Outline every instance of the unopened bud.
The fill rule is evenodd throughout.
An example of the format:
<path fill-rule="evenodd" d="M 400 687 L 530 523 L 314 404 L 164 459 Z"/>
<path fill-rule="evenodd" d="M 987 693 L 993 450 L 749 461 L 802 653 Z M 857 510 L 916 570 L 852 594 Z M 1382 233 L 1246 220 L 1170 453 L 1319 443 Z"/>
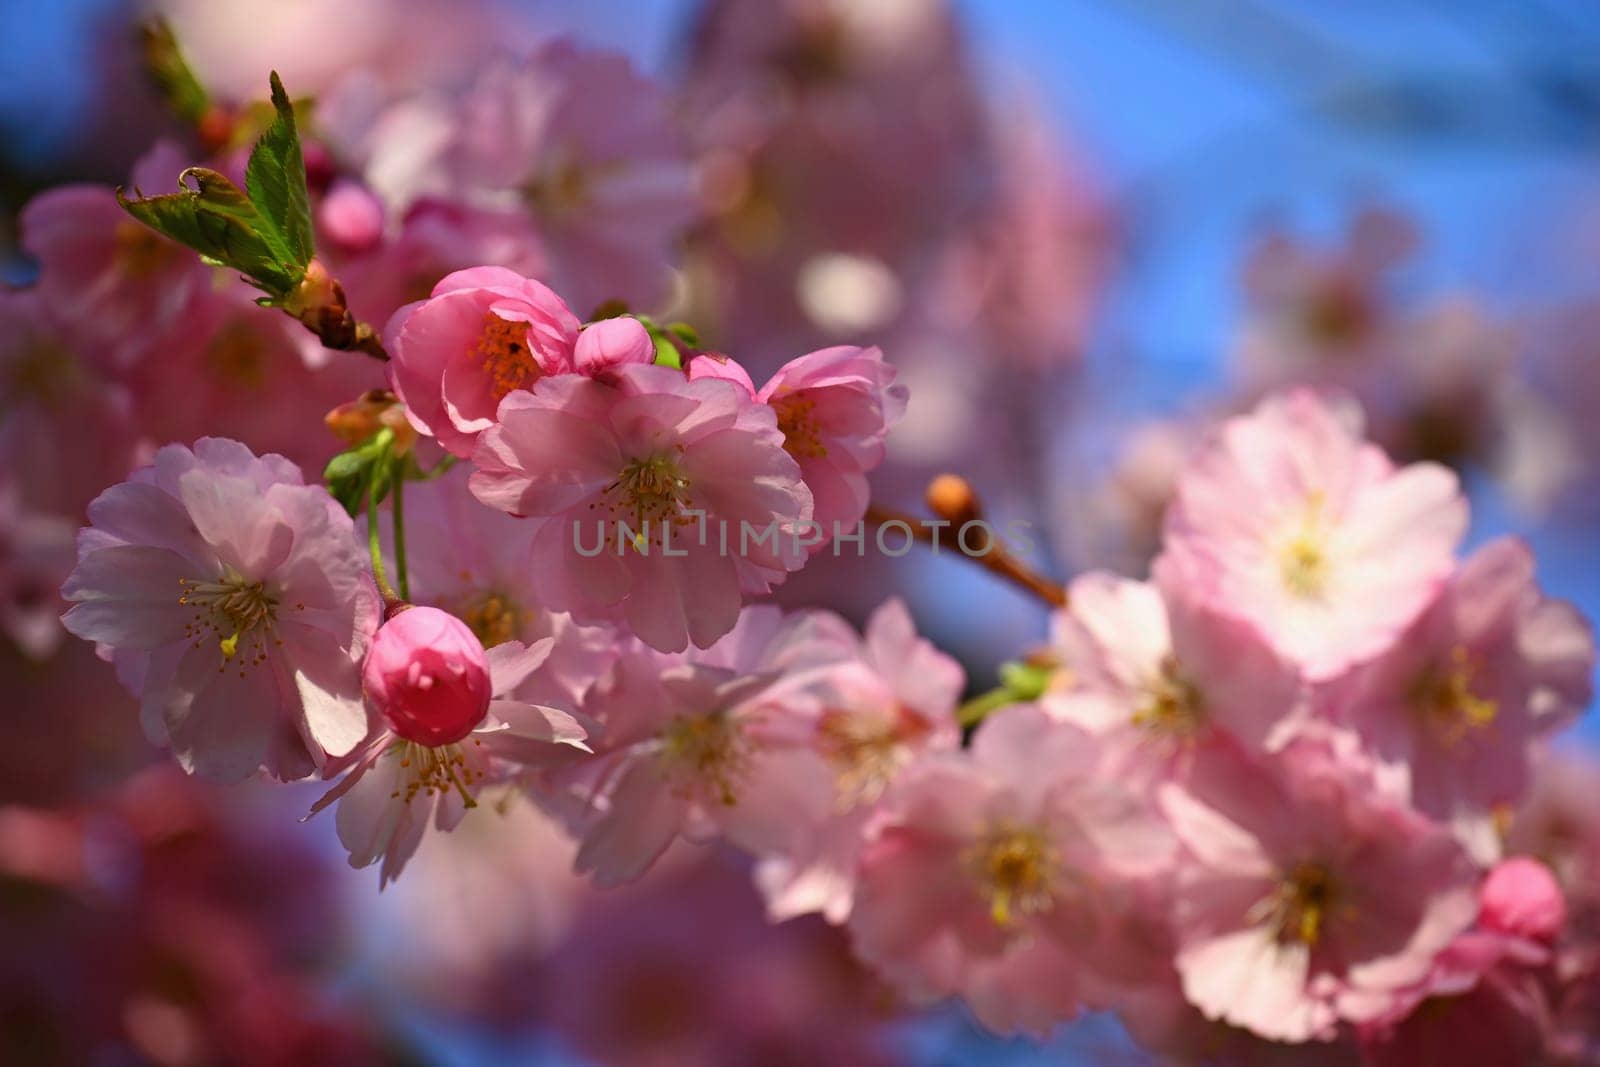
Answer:
<path fill-rule="evenodd" d="M 373 192 L 359 182 L 341 178 L 334 181 L 317 208 L 317 221 L 320 233 L 341 250 L 352 252 L 366 251 L 378 244 L 382 237 L 384 225 L 384 207 Z"/>
<path fill-rule="evenodd" d="M 394 393 L 380 389 L 367 392 L 355 400 L 344 403 L 327 413 L 323 422 L 335 436 L 352 445 L 359 444 L 386 428 L 394 432 L 394 454 L 403 455 L 409 452 L 418 435 L 405 416 L 403 407 Z"/>
<path fill-rule="evenodd" d="M 196 121 L 197 135 L 202 146 L 208 154 L 219 152 L 226 148 L 232 140 L 237 124 L 236 116 L 229 110 L 218 105 L 210 104 Z"/>
<path fill-rule="evenodd" d="M 283 298 L 281 306 L 284 310 L 310 324 L 313 319 L 330 312 L 336 313 L 340 318 L 345 315 L 345 303 L 342 289 L 319 259 L 313 258 L 307 266 L 305 273 L 298 285 Z"/>
<path fill-rule="evenodd" d="M 938 517 L 948 521 L 956 528 L 982 517 L 982 506 L 975 492 L 967 480 L 958 475 L 947 473 L 935 477 L 927 486 L 925 497 L 929 509 Z"/>

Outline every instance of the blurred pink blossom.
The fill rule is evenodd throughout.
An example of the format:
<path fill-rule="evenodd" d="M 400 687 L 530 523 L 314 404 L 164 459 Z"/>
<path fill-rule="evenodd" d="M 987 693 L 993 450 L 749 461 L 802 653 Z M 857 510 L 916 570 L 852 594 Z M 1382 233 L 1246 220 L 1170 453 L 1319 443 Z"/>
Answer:
<path fill-rule="evenodd" d="M 168 745 L 186 770 L 219 781 L 237 781 L 259 770 L 282 781 L 304 777 L 328 758 L 349 753 L 368 731 L 360 693 L 359 664 L 378 620 L 378 599 L 348 516 L 320 486 L 304 486 L 299 470 L 278 455 L 257 457 L 236 441 L 204 437 L 193 448 L 170 444 L 128 480 L 107 490 L 89 506 L 90 526 L 80 533 L 78 563 L 62 590 L 73 606 L 62 619 L 69 632 L 97 644 L 141 703 L 141 722 L 152 743 Z"/>

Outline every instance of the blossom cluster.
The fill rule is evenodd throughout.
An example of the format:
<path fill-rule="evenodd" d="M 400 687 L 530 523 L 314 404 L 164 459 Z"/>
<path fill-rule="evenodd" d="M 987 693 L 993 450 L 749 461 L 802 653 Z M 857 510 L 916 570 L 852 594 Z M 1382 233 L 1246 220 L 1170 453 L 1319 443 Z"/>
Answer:
<path fill-rule="evenodd" d="M 1334 398 L 1289 391 L 1224 424 L 1188 463 L 1148 582 L 1089 572 L 1075 580 L 1035 665 L 1037 690 L 990 708 L 963 743 L 963 669 L 919 636 L 903 603 L 885 603 L 860 633 L 831 612 L 740 605 L 768 584 L 758 561 L 717 557 L 725 582 L 638 549 L 613 575 L 575 574 L 565 540 L 542 533 L 579 507 L 682 507 L 678 489 L 735 512 L 784 499 L 802 516 L 814 506 L 776 415 L 725 356 L 694 356 L 685 370 L 647 363 L 644 327 L 617 319 L 555 336 L 542 369 L 527 344 L 528 387 L 507 390 L 492 414 L 475 415 L 469 398 L 492 395 L 497 363 L 481 354 L 535 298 L 561 313 L 549 290 L 499 270 L 455 278 L 392 323 L 393 375 L 419 432 L 433 410 L 470 444 L 475 467 L 416 487 L 416 603 L 381 606 L 352 521 L 287 463 L 214 438 L 161 450 L 154 465 L 95 501 L 67 587 L 69 630 L 99 643 L 140 698 L 146 729 L 197 774 L 343 777 L 317 808 L 338 801 L 338 831 L 356 865 L 381 861 L 383 881 L 397 877 L 427 831 L 454 829 L 491 784 L 514 784 L 574 836 L 576 869 L 609 886 L 639 878 L 676 840 L 724 840 L 748 854 L 774 921 L 814 912 L 847 927 L 859 957 L 914 1002 L 959 995 L 992 1028 L 1042 1033 L 1086 1008 L 1114 1008 L 1155 1048 L 1204 1041 L 1344 1042 L 1378 1056 L 1428 1040 L 1437 1001 L 1470 1012 L 1480 997 L 1514 997 L 1519 1039 L 1555 1043 L 1549 1004 L 1593 979 L 1558 965 L 1588 953 L 1563 926 L 1561 892 L 1548 868 L 1509 851 L 1505 833 L 1527 793 L 1546 738 L 1588 705 L 1595 651 L 1587 623 L 1538 589 L 1526 547 L 1501 539 L 1458 557 L 1468 512 L 1454 475 L 1428 463 L 1399 468 L 1359 436 L 1359 413 Z M 884 417 L 881 361 L 856 351 L 804 357 L 779 377 L 794 397 L 819 379 Z M 417 328 L 469 298 L 501 309 L 445 317 L 472 330 Z M 630 483 L 631 464 L 676 464 Z M 573 598 L 611 590 L 614 604 Z"/>

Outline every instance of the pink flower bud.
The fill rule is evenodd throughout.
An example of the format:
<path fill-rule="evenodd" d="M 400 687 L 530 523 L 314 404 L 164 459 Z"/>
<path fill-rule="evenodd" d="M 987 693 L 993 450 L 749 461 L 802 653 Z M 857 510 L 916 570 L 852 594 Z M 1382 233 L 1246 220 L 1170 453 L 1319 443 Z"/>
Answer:
<path fill-rule="evenodd" d="M 631 363 L 652 363 L 655 355 L 654 344 L 644 326 L 636 318 L 620 317 L 593 323 L 583 329 L 576 343 L 574 357 L 578 372 L 592 376 L 597 376 L 612 368 Z"/>
<path fill-rule="evenodd" d="M 384 220 L 383 207 L 375 195 L 363 185 L 347 179 L 338 179 L 333 184 L 319 206 L 317 212 L 317 222 L 323 236 L 332 244 L 346 251 L 357 252 L 372 248 L 382 237 Z"/>
<path fill-rule="evenodd" d="M 1566 922 L 1566 906 L 1563 893 L 1550 869 L 1536 859 L 1520 856 L 1504 860 L 1487 875 L 1480 889 L 1481 924 L 1488 929 L 1531 939 L 1545 941 L 1554 940 Z"/>
<path fill-rule="evenodd" d="M 378 630 L 362 671 L 365 692 L 399 737 L 434 748 L 462 740 L 485 718 L 493 690 L 483 645 L 463 622 L 443 611 L 429 607 L 413 607 L 400 611 Z"/>

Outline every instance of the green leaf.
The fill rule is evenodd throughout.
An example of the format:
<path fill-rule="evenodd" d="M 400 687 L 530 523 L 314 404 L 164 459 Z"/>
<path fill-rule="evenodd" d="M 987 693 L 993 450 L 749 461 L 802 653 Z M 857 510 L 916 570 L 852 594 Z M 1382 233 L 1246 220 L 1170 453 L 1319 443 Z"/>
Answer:
<path fill-rule="evenodd" d="M 295 266 L 297 275 L 302 274 L 315 252 L 303 157 L 293 107 L 277 73 L 273 72 L 270 77 L 272 103 L 276 116 L 255 145 L 246 167 L 246 191 L 250 201 L 272 226 L 265 236 L 280 255 L 280 261 Z"/>
<path fill-rule="evenodd" d="M 266 226 L 252 202 L 225 176 L 207 168 L 188 168 L 179 177 L 180 192 L 130 200 L 118 190 L 118 201 L 130 215 L 164 235 L 199 252 L 204 258 L 239 271 L 262 289 L 276 296 L 288 292 L 298 281 L 301 274 L 285 263 L 263 236 Z"/>
<path fill-rule="evenodd" d="M 167 21 L 157 17 L 139 27 L 146 68 L 158 89 L 180 119 L 192 124 L 198 124 L 211 107 L 209 96 L 189 66 Z"/>
<path fill-rule="evenodd" d="M 119 202 L 131 215 L 170 238 L 198 251 L 205 259 L 236 270 L 278 302 L 298 287 L 315 252 L 302 156 L 293 108 L 276 73 L 271 76 L 272 102 L 276 116 L 253 149 L 246 168 L 246 188 L 242 191 L 221 173 L 205 168 L 189 168 L 179 177 L 180 193 L 130 200 L 118 193 Z"/>
<path fill-rule="evenodd" d="M 366 507 L 369 488 L 375 487 L 379 502 L 389 493 L 401 462 L 392 455 L 393 431 L 385 428 L 367 440 L 333 457 L 324 468 L 323 478 L 329 492 L 350 515 L 356 516 Z"/>

